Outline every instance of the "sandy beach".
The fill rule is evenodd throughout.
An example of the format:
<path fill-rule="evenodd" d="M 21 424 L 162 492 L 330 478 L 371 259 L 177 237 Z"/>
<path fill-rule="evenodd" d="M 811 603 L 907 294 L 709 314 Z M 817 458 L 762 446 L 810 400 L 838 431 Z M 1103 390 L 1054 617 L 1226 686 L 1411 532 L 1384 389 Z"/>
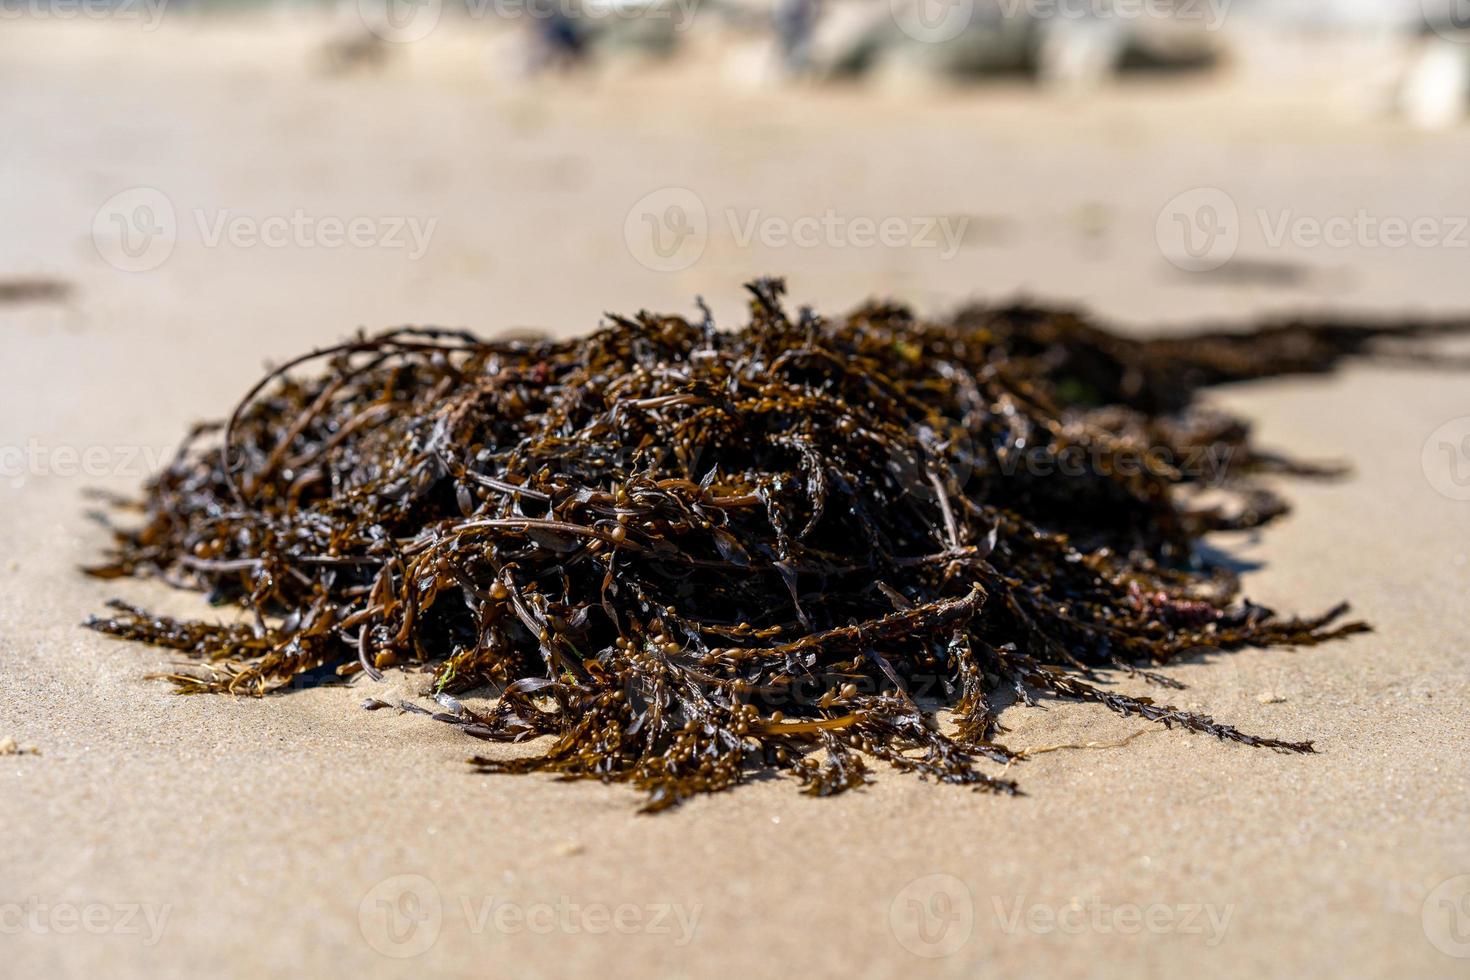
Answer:
<path fill-rule="evenodd" d="M 312 60 L 322 32 L 180 19 L 147 34 L 118 25 L 6 24 L 1 40 L 0 280 L 58 279 L 69 294 L 0 303 L 0 447 L 0 736 L 37 753 L 0 756 L 0 974 L 18 976 L 391 975 L 1234 976 L 1464 977 L 1470 969 L 1470 665 L 1463 598 L 1470 589 L 1470 441 L 1464 372 L 1362 361 L 1335 375 L 1219 389 L 1210 399 L 1256 421 L 1262 443 L 1300 456 L 1349 462 L 1349 479 L 1282 482 L 1295 512 L 1258 535 L 1219 538 L 1216 546 L 1247 565 L 1246 594 L 1281 611 L 1314 612 L 1347 598 L 1375 632 L 1305 651 L 1245 651 L 1166 667 L 1182 701 L 1247 730 L 1316 741 L 1318 755 L 1284 756 L 1158 729 L 1119 747 L 1048 752 L 1013 768 L 1027 795 L 1009 800 L 883 773 L 868 789 L 822 801 L 770 780 L 647 818 L 626 787 L 471 774 L 464 758 L 484 747 L 421 717 L 359 710 L 363 697 L 417 697 L 423 675 L 304 688 L 270 698 L 180 697 L 145 676 L 170 664 L 159 652 L 108 640 L 78 627 L 112 597 L 197 616 L 202 599 L 139 582 L 94 582 L 77 572 L 106 542 L 87 491 L 132 492 L 193 421 L 226 413 L 263 367 L 360 329 L 411 323 L 572 334 L 594 328 L 603 312 L 688 311 L 702 294 L 723 321 L 742 317 L 741 282 L 763 273 L 786 275 L 794 299 L 834 312 L 885 296 L 934 312 L 1021 295 L 1084 306 L 1128 327 L 1183 329 L 1305 309 L 1387 314 L 1468 311 L 1470 130 L 1421 134 L 1332 97 L 1189 79 L 1132 83 L 1082 99 L 1046 99 L 1020 85 L 929 93 L 753 89 L 677 68 L 524 85 L 507 79 L 492 42 L 446 30 L 372 72 L 325 75 Z M 1050 702 L 1005 711 L 1014 747 L 1115 741 L 1149 726 L 1092 707 Z M 1171 245 L 1170 211 L 1201 188 L 1236 211 L 1239 236 L 1185 271 Z M 652 247 L 672 201 L 695 230 L 671 250 Z M 1421 240 L 1394 245 L 1390 221 L 1433 218 Z M 1337 218 L 1356 229 L 1342 245 L 1309 234 Z M 134 240 L 140 215 L 169 235 Z M 868 234 L 893 218 L 897 245 Z"/>

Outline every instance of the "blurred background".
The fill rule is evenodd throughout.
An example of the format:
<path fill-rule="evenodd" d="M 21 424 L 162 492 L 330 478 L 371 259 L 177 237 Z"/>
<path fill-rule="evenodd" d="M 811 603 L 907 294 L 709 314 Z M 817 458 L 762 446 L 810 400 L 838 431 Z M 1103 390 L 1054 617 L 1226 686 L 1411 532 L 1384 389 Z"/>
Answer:
<path fill-rule="evenodd" d="M 838 310 L 883 295 L 938 313 L 966 300 L 1030 297 L 1088 304 L 1110 318 L 1151 323 L 1244 317 L 1260 310 L 1326 306 L 1396 310 L 1463 305 L 1470 205 L 1462 175 L 1470 158 L 1470 0 L 547 0 L 0 0 L 0 118 L 7 178 L 0 188 L 0 313 L 12 355 L 71 356 L 54 335 L 91 338 L 82 354 L 112 364 L 108 343 L 160 345 L 157 367 L 243 357 L 242 369 L 357 329 L 409 322 L 565 332 L 592 328 L 603 311 L 686 310 L 703 294 L 723 318 L 740 315 L 740 283 L 761 273 L 787 276 L 796 300 Z"/>

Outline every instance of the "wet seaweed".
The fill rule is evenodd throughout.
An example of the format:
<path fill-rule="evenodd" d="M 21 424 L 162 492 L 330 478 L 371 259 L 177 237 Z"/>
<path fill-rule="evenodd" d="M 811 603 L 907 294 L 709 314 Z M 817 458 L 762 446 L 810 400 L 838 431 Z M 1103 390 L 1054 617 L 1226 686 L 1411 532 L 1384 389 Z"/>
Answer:
<path fill-rule="evenodd" d="M 1199 403 L 1203 386 L 1288 373 L 1325 371 L 1382 340 L 1463 331 L 1464 323 L 1375 325 L 1295 320 L 1244 332 L 1139 340 L 1101 328 L 1079 313 L 1023 305 L 970 308 L 945 323 L 924 323 L 901 306 L 874 303 L 836 320 L 786 309 L 779 279 L 750 284 L 750 322 L 736 330 L 718 330 L 711 315 L 612 317 L 596 334 L 568 341 L 485 341 L 463 331 L 403 327 L 309 353 L 268 372 L 224 421 L 196 427 L 168 468 L 151 480 L 94 576 L 151 578 L 206 592 L 213 603 L 243 611 L 236 623 L 169 619 L 120 602 L 89 627 L 180 653 L 187 662 L 168 675 L 180 691 L 264 695 L 321 672 L 377 678 L 393 667 L 430 669 L 438 711 L 402 704 L 484 741 L 546 740 L 535 755 L 475 756 L 477 769 L 625 782 L 645 791 L 652 811 L 768 773 L 789 773 L 810 793 L 825 796 L 865 784 L 875 763 L 941 782 L 1016 793 L 1007 771 L 1027 753 L 1006 747 L 1000 707 L 1049 697 L 1093 702 L 1122 715 L 1282 752 L 1312 752 L 1312 743 L 1259 736 L 1111 684 L 1114 670 L 1166 691 L 1181 686 L 1154 668 L 1209 651 L 1315 644 L 1368 629 L 1337 609 L 1293 619 L 1242 599 L 1236 576 L 1201 557 L 1204 534 L 1260 527 L 1287 511 L 1262 474 L 1333 472 L 1258 450 L 1245 421 Z M 489 694 L 489 707 L 472 711 L 455 695 Z"/>

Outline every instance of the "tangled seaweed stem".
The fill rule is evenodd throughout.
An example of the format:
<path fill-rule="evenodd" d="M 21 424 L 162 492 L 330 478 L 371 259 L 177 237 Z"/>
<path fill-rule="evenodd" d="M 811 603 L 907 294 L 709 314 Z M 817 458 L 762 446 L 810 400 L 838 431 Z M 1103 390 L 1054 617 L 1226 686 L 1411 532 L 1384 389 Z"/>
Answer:
<path fill-rule="evenodd" d="M 1318 643 L 1367 628 L 1338 622 L 1346 606 L 1312 619 L 1285 619 L 1239 598 L 1235 578 L 1200 561 L 1194 547 L 1201 534 L 1269 523 L 1286 505 L 1250 480 L 1259 472 L 1318 472 L 1254 449 L 1246 423 L 1197 404 L 1200 386 L 1293 371 L 1322 371 L 1384 336 L 1426 336 L 1466 329 L 1462 322 L 1389 326 L 1303 321 L 1189 341 L 1125 339 L 1072 313 L 1021 306 L 967 309 L 949 323 L 922 323 L 901 307 L 871 304 L 838 321 L 785 315 L 780 280 L 751 283 L 751 323 L 735 332 L 647 312 L 572 342 L 490 343 L 460 331 L 405 328 L 311 352 L 269 372 L 221 424 L 197 427 L 169 468 L 146 486 L 140 526 L 115 529 L 113 554 L 91 573 L 179 581 L 249 613 L 248 626 L 167 619 L 118 602 L 92 629 L 184 653 L 194 663 L 168 675 L 182 691 L 264 694 L 321 670 L 376 677 L 394 665 L 431 664 L 443 712 L 424 712 L 479 739 L 514 742 L 549 735 L 547 750 L 530 758 L 474 758 L 478 769 L 626 782 L 647 791 L 649 811 L 774 770 L 792 773 L 810 794 L 831 795 L 865 783 L 872 760 L 930 779 L 1012 794 L 1016 784 L 978 770 L 981 758 L 1009 765 L 1024 755 L 1001 744 L 1000 699 L 1046 696 L 1097 702 L 1115 712 L 1255 746 L 1309 753 L 1311 744 L 1248 735 L 1211 718 L 1100 687 L 1097 670 L 1119 667 L 1156 686 L 1181 686 L 1148 668 L 1197 651 Z M 449 695 L 483 687 L 499 694 L 488 711 L 471 711 Z M 1208 480 L 1180 462 L 1202 452 L 1230 463 Z M 1204 482 L 1233 496 L 1236 506 L 1195 506 Z M 1035 467 L 1081 449 L 1094 466 Z M 1123 467 L 1128 457 L 1162 459 L 1157 467 Z M 952 708 L 951 725 L 938 724 L 935 707 Z"/>

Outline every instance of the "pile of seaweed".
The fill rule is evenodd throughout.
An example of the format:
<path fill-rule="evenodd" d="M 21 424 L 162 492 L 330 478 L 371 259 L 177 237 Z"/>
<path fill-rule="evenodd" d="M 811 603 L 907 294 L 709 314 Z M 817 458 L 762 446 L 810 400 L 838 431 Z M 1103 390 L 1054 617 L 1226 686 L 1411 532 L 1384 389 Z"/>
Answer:
<path fill-rule="evenodd" d="M 1200 386 L 1288 372 L 1322 371 L 1389 334 L 1430 334 L 1462 326 L 1287 322 L 1249 333 L 1138 341 L 1105 331 L 1078 314 L 1020 305 L 970 309 L 946 323 L 923 323 L 899 305 L 869 305 L 838 321 L 785 310 L 780 280 L 751 283 L 750 324 L 722 332 L 702 305 L 702 320 L 642 314 L 570 342 L 488 342 L 461 331 L 403 328 L 313 352 L 268 373 L 223 423 L 197 426 L 171 465 L 147 485 L 139 524 L 114 528 L 114 550 L 92 575 L 155 577 L 244 610 L 232 623 L 167 619 L 121 603 L 91 628 L 176 651 L 190 660 L 169 677 L 185 692 L 270 693 L 304 677 L 427 665 L 443 719 L 479 740 L 552 739 L 538 755 L 473 759 L 481 769 L 627 782 L 647 791 L 649 810 L 780 770 L 822 796 L 865 783 L 873 760 L 940 781 L 1014 793 L 1014 782 L 982 771 L 981 760 L 1014 761 L 997 713 L 1006 703 L 1052 697 L 1097 702 L 1116 712 L 1256 746 L 1307 753 L 1312 743 L 1263 738 L 1150 698 L 1119 693 L 1099 671 L 1118 669 L 1162 689 L 1180 686 L 1149 668 L 1204 651 L 1317 643 L 1367 628 L 1339 621 L 1346 606 L 1309 618 L 1286 618 L 1239 598 L 1236 577 L 1200 558 L 1202 534 L 1259 527 L 1286 510 L 1255 478 L 1265 472 L 1323 472 L 1256 449 L 1242 420 L 1196 404 Z M 494 699 L 476 712 L 453 696 L 472 691 Z"/>

